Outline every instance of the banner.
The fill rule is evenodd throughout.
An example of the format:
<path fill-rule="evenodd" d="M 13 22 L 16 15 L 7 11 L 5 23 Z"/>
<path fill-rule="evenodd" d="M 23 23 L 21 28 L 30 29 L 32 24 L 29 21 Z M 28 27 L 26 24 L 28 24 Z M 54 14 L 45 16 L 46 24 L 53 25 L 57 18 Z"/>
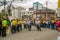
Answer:
<path fill-rule="evenodd" d="M 60 0 L 58 0 L 58 8 L 60 8 Z"/>

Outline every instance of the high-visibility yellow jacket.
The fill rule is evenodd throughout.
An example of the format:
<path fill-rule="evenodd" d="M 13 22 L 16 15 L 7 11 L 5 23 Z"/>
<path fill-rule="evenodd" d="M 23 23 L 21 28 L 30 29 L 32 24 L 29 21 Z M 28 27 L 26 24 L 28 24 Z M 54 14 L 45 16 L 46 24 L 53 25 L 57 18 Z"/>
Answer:
<path fill-rule="evenodd" d="M 6 27 L 7 25 L 7 20 L 3 20 L 2 23 L 2 27 Z"/>
<path fill-rule="evenodd" d="M 11 25 L 16 25 L 17 23 L 16 19 L 15 21 L 14 19 L 11 23 L 13 24 Z"/>
<path fill-rule="evenodd" d="M 54 23 L 55 21 L 56 20 L 51 20 L 51 23 Z"/>
<path fill-rule="evenodd" d="M 23 23 L 24 22 L 20 20 L 16 23 L 18 23 L 18 25 L 22 25 Z"/>

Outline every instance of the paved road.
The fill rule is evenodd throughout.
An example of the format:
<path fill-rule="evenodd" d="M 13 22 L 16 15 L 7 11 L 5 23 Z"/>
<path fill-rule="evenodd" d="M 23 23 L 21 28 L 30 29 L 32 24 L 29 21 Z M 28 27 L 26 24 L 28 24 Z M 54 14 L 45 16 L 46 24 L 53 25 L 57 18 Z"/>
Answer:
<path fill-rule="evenodd" d="M 37 29 L 36 28 L 32 28 L 32 31 L 30 31 L 24 30 L 15 34 L 8 35 L 8 36 L 3 38 L 1 37 L 0 36 L 0 40 L 56 40 L 58 35 L 58 31 L 45 28 L 42 28 L 42 31 L 37 31 Z"/>

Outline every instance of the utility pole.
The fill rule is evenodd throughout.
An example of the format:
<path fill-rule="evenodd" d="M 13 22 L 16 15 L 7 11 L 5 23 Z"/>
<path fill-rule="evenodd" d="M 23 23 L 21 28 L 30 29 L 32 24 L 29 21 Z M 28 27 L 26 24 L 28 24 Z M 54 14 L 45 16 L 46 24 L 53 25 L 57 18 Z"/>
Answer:
<path fill-rule="evenodd" d="M 14 0 L 12 0 L 10 4 L 9 4 L 7 8 L 9 15 L 11 15 L 11 11 L 12 3 Z"/>
<path fill-rule="evenodd" d="M 45 17 L 47 20 L 47 11 L 48 5 L 48 1 L 46 1 L 46 10 Z"/>
<path fill-rule="evenodd" d="M 4 16 L 6 16 L 6 7 L 5 9 L 6 4 L 6 0 L 4 0 Z"/>

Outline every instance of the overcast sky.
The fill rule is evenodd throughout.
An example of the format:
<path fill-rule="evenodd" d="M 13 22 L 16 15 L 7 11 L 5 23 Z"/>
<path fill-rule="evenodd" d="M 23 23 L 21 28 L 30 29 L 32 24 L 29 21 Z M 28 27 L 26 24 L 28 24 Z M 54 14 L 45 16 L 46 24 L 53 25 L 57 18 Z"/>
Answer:
<path fill-rule="evenodd" d="M 46 4 L 46 1 L 50 1 L 48 3 L 48 8 L 52 9 L 56 9 L 57 8 L 57 4 L 58 0 L 25 0 L 25 2 L 19 2 L 19 0 L 15 0 L 13 3 L 14 6 L 21 6 L 27 8 L 33 7 L 33 3 L 35 2 L 39 2 L 44 5 L 43 6 L 47 5 Z M 0 1 L 4 1 L 2 0 L 0 0 Z M 10 0 L 6 0 L 8 1 Z M 2 6 L 1 8 L 3 8 Z"/>
<path fill-rule="evenodd" d="M 57 8 L 57 4 L 58 0 L 25 0 L 27 1 L 23 3 L 19 2 L 13 2 L 13 5 L 22 6 L 26 8 L 32 7 L 33 6 L 33 2 L 39 2 L 44 5 L 43 6 L 47 5 L 46 4 L 46 1 L 50 1 L 48 3 L 48 8 L 55 9 Z M 17 0 L 17 1 L 18 1 L 19 0 Z"/>

